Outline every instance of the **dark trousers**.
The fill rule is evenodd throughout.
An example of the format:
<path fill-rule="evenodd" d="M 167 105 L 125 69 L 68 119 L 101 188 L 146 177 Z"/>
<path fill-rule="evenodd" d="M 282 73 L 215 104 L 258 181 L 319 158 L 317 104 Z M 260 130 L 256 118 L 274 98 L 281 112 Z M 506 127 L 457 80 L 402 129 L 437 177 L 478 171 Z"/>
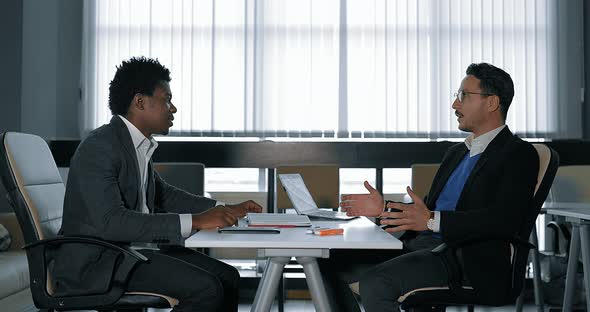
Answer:
<path fill-rule="evenodd" d="M 362 302 L 366 312 L 379 311 L 399 311 L 397 299 L 408 291 L 419 288 L 437 286 L 447 286 L 449 278 L 443 260 L 429 251 L 443 242 L 439 239 L 425 233 L 404 242 L 404 250 L 332 250 L 329 259 L 324 259 L 319 261 L 323 279 L 331 305 L 335 311 L 360 311 L 359 305 L 348 285 L 354 282 L 359 282 Z"/>
<path fill-rule="evenodd" d="M 433 254 L 430 250 L 420 250 L 405 254 L 378 265 L 365 273 L 359 280 L 359 286 L 361 298 L 366 312 L 372 312 L 399 311 L 398 301 L 399 297 L 413 290 L 428 287 L 448 287 L 449 283 L 449 277 L 444 263 L 441 257 Z"/>
<path fill-rule="evenodd" d="M 173 310 L 174 312 L 187 311 L 237 311 L 239 274 L 237 270 L 231 266 L 193 250 L 181 247 L 167 247 L 159 251 L 149 250 L 140 250 L 150 261 L 146 263 L 140 263 L 132 273 L 128 285 L 128 291 L 160 293 L 178 299 L 179 303 Z"/>

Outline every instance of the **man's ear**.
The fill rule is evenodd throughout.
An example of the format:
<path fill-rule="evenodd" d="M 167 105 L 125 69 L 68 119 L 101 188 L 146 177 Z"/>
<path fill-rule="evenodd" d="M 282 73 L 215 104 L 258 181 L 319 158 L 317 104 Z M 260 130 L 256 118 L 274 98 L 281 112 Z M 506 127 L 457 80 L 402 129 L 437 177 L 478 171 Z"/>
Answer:
<path fill-rule="evenodd" d="M 494 95 L 488 97 L 488 111 L 490 112 L 494 112 L 500 110 L 500 106 L 499 97 L 500 96 Z"/>
<path fill-rule="evenodd" d="M 142 94 L 138 93 L 136 93 L 132 100 L 131 107 L 140 110 L 144 110 L 145 100 L 144 96 Z"/>

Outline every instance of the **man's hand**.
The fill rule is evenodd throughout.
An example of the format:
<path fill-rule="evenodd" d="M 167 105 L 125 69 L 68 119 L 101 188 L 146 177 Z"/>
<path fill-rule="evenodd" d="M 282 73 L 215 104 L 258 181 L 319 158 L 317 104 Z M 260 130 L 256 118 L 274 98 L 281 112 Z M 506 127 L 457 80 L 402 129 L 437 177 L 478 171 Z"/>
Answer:
<path fill-rule="evenodd" d="M 233 215 L 238 218 L 244 217 L 248 212 L 259 213 L 262 211 L 262 207 L 258 204 L 251 200 L 250 200 L 234 205 L 226 205 L 230 210 Z"/>
<path fill-rule="evenodd" d="M 342 195 L 340 206 L 344 212 L 346 212 L 348 216 L 365 216 L 372 217 L 379 216 L 383 212 L 384 202 L 382 195 L 366 181 L 364 183 L 365 188 L 369 191 L 369 194 L 360 194 Z"/>
<path fill-rule="evenodd" d="M 237 217 L 233 215 L 231 209 L 224 206 L 216 206 L 202 213 L 192 215 L 192 230 L 196 230 L 209 229 L 220 227 L 231 226 L 237 222 Z"/>
<path fill-rule="evenodd" d="M 430 217 L 431 212 L 424 203 L 422 199 L 412 191 L 412 190 L 408 185 L 407 191 L 414 203 L 409 204 L 399 203 L 388 203 L 387 208 L 393 208 L 401 210 L 401 212 L 382 212 L 380 216 L 382 225 L 396 225 L 398 226 L 386 229 L 386 231 L 391 233 L 408 230 L 419 231 L 423 231 L 427 230 L 427 222 Z M 392 218 L 390 219 L 383 219 L 385 218 Z"/>

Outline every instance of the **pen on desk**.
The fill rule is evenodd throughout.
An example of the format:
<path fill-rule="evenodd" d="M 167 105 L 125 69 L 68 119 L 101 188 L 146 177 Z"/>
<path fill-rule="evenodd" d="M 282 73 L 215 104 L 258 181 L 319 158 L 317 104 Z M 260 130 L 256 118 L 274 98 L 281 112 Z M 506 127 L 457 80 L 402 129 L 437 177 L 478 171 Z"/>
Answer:
<path fill-rule="evenodd" d="M 329 229 L 315 229 L 314 232 L 315 235 L 323 236 L 330 235 L 340 235 L 344 233 L 344 229 L 340 228 L 333 228 Z"/>

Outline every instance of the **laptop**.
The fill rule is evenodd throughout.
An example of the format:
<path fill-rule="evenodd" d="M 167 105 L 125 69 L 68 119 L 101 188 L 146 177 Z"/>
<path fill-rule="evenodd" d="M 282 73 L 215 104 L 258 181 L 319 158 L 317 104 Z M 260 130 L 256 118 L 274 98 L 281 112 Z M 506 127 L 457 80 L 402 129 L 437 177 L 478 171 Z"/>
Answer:
<path fill-rule="evenodd" d="M 318 208 L 307 188 L 300 174 L 279 174 L 279 178 L 283 186 L 297 213 L 301 215 L 307 215 L 307 216 L 323 218 L 339 220 L 350 220 L 357 217 L 347 216 L 346 213 L 332 210 L 322 210 Z"/>

